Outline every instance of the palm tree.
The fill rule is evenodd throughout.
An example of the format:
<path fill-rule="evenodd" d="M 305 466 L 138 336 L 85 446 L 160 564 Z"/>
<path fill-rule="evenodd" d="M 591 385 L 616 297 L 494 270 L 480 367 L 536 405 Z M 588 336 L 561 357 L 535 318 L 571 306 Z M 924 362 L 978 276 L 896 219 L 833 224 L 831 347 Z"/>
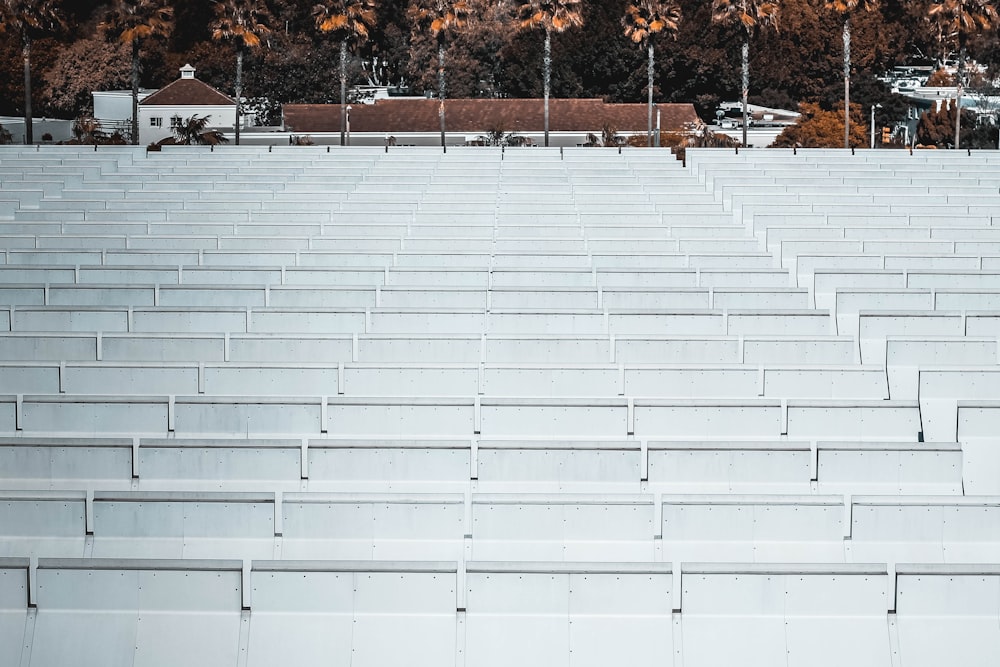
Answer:
<path fill-rule="evenodd" d="M 544 146 L 549 146 L 549 104 L 551 73 L 551 32 L 562 32 L 568 28 L 583 25 L 583 19 L 580 9 L 581 0 L 528 0 L 517 9 L 517 28 L 522 29 L 545 29 L 543 64 L 544 113 Z"/>
<path fill-rule="evenodd" d="M 445 120 L 445 56 L 447 43 L 452 36 L 467 25 L 472 12 L 470 5 L 466 0 L 419 0 L 411 5 L 408 12 L 410 18 L 417 26 L 426 27 L 437 41 L 438 51 L 438 85 L 441 144 L 445 148 L 446 125 Z"/>
<path fill-rule="evenodd" d="M 157 34 L 162 35 L 167 33 L 172 29 L 173 7 L 166 5 L 163 0 L 117 0 L 101 26 L 104 31 L 115 36 L 121 42 L 131 46 L 132 126 L 132 145 L 138 145 L 139 139 L 138 114 L 138 95 L 140 68 L 140 41 Z"/>
<path fill-rule="evenodd" d="M 235 144 L 240 145 L 240 126 L 243 60 L 246 49 L 261 47 L 261 37 L 271 31 L 266 22 L 271 18 L 267 8 L 260 0 L 215 0 L 216 17 L 210 26 L 213 40 L 232 40 L 235 44 L 237 60 L 236 68 L 235 91 L 236 116 L 235 123 Z"/>
<path fill-rule="evenodd" d="M 367 40 L 370 29 L 376 24 L 376 0 L 326 0 L 315 5 L 312 11 L 316 27 L 321 33 L 333 33 L 334 38 L 340 43 L 339 73 L 340 77 L 340 111 L 341 115 L 340 134 L 340 144 L 345 146 L 347 91 L 347 59 L 349 42 L 360 44 Z"/>
<path fill-rule="evenodd" d="M 40 34 L 54 31 L 64 26 L 64 22 L 58 8 L 57 0 L 0 0 L 0 33 L 8 31 L 15 33 L 20 38 L 22 47 L 25 98 L 24 103 L 25 132 L 24 141 L 26 145 L 33 143 L 31 91 L 31 49 L 33 38 Z"/>
<path fill-rule="evenodd" d="M 942 39 L 953 36 L 957 37 L 958 47 L 958 60 L 956 78 L 956 112 L 954 135 L 954 149 L 960 148 L 961 106 L 965 71 L 966 41 L 970 33 L 978 33 L 989 29 L 998 18 L 997 9 L 991 0 L 938 0 L 931 4 L 927 12 L 928 18 L 936 23 Z"/>
<path fill-rule="evenodd" d="M 210 116 L 191 115 L 173 128 L 176 143 L 183 145 L 217 145 L 228 141 L 220 131 L 207 129 Z"/>
<path fill-rule="evenodd" d="M 845 127 L 844 132 L 844 148 L 850 148 L 850 84 L 851 48 L 851 28 L 850 19 L 853 12 L 860 7 L 870 12 L 878 6 L 878 0 L 825 0 L 825 8 L 839 13 L 843 19 L 843 46 L 844 100 Z"/>
<path fill-rule="evenodd" d="M 622 21 L 625 31 L 625 35 L 637 44 L 646 44 L 648 51 L 647 78 L 648 92 L 648 115 L 647 146 L 653 146 L 653 94 L 655 65 L 654 52 L 654 39 L 657 34 L 665 32 L 675 36 L 681 19 L 681 9 L 675 0 L 641 0 L 628 6 Z"/>
<path fill-rule="evenodd" d="M 757 27 L 773 26 L 777 29 L 779 13 L 779 0 L 713 0 L 712 17 L 713 22 L 736 26 L 743 29 L 744 35 L 741 52 L 742 73 L 741 77 L 742 91 L 742 145 L 747 146 L 747 132 L 748 120 L 747 101 L 749 85 L 749 44 L 754 32 Z"/>

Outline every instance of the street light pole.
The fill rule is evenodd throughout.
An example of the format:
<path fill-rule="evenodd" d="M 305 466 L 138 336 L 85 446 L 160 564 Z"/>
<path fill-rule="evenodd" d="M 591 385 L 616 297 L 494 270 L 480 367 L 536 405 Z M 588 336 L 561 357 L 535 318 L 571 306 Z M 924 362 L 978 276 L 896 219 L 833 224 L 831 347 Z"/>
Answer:
<path fill-rule="evenodd" d="M 875 112 L 876 108 L 881 109 L 882 105 L 879 103 L 871 105 L 871 113 L 870 136 L 870 148 L 874 149 L 875 145 Z"/>
<path fill-rule="evenodd" d="M 350 121 L 350 117 L 352 106 L 348 105 L 346 108 L 346 145 L 350 147 L 350 134 L 351 130 Z"/>

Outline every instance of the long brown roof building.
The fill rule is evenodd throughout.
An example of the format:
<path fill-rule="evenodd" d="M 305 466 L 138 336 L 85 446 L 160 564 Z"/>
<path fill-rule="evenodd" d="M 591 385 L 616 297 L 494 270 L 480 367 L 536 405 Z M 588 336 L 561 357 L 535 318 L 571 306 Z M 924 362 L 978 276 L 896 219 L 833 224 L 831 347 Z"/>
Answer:
<path fill-rule="evenodd" d="M 501 127 L 505 132 L 525 133 L 541 133 L 544 128 L 543 103 L 542 99 L 448 99 L 446 103 L 446 123 L 448 133 L 481 134 Z M 621 133 L 644 133 L 647 128 L 647 104 L 607 104 L 602 99 L 550 99 L 550 132 L 599 133 L 606 124 Z M 396 135 L 411 133 L 432 133 L 440 130 L 438 115 L 439 99 L 382 99 L 373 104 L 352 104 L 350 120 L 352 132 Z M 340 132 L 340 104 L 286 104 L 283 108 L 285 130 L 299 133 Z M 678 131 L 698 123 L 699 119 L 692 104 L 659 104 L 662 131 Z"/>

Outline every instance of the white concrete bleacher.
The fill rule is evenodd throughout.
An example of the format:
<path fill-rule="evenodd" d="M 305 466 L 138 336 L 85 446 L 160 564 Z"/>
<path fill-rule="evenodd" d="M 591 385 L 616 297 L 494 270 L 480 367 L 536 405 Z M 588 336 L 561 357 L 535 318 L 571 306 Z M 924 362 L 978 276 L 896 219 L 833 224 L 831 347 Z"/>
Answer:
<path fill-rule="evenodd" d="M 163 150 L 3 147 L 0 158 L 0 665 L 221 663 L 450 664 L 672 664 L 923 665 L 957 650 L 971 664 L 997 663 L 997 564 L 1000 557 L 1000 394 L 996 385 L 1000 324 L 1000 157 L 994 154 L 690 149 L 683 165 L 666 152 L 522 149 L 170 148 Z M 170 645 L 167 638 L 204 626 L 211 636 Z"/>

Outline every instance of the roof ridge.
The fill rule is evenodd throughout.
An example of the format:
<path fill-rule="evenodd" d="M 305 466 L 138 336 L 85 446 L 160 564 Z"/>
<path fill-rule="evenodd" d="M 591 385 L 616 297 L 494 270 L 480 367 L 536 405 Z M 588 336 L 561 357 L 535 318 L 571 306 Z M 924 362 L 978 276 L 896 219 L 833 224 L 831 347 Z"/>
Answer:
<path fill-rule="evenodd" d="M 204 90 L 225 100 L 225 105 L 235 105 L 235 99 L 218 90 L 209 84 L 199 79 L 193 78 L 188 79 L 180 78 L 173 81 L 157 91 L 151 94 L 141 101 L 139 105 L 152 106 L 157 106 L 157 98 L 167 97 L 173 88 L 180 86 L 186 87 L 197 86 L 203 88 Z M 200 105 L 204 103 L 193 103 L 180 100 L 165 103 L 164 105 Z M 221 102 L 215 105 L 223 106 Z"/>

